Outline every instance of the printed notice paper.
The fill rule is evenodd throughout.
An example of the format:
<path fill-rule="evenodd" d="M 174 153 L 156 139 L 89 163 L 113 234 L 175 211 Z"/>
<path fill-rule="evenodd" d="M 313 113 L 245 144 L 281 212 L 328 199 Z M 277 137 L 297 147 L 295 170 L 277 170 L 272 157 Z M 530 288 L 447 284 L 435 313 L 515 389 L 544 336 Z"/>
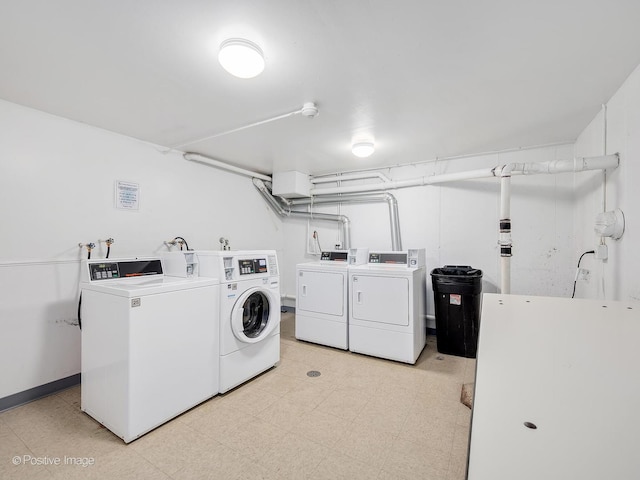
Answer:
<path fill-rule="evenodd" d="M 139 184 L 121 181 L 116 181 L 115 191 L 116 209 L 135 210 L 139 210 Z"/>

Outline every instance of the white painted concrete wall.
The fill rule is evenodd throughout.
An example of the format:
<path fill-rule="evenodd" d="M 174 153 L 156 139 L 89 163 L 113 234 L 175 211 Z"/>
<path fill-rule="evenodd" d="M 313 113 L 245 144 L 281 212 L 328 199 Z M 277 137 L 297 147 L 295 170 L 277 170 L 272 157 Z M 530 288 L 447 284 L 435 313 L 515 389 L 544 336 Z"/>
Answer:
<path fill-rule="evenodd" d="M 605 110 L 601 111 L 579 137 L 575 145 L 576 155 L 585 156 L 620 153 L 620 167 L 607 174 L 606 185 L 601 174 L 594 173 L 584 177 L 576 178 L 576 212 L 575 221 L 576 239 L 575 262 L 582 252 L 593 249 L 599 241 L 593 230 L 595 214 L 604 210 L 623 209 L 626 221 L 626 231 L 620 240 L 607 239 L 609 258 L 604 261 L 595 260 L 592 255 L 586 256 L 581 265 L 591 271 L 588 281 L 579 282 L 576 296 L 640 302 L 640 256 L 637 251 L 640 240 L 640 187 L 640 67 L 638 67 L 608 102 Z"/>
<path fill-rule="evenodd" d="M 79 243 L 114 237 L 111 257 L 156 254 L 166 249 L 162 242 L 179 235 L 186 238 L 191 248 L 219 250 L 218 237 L 230 238 L 232 249 L 276 249 L 282 257 L 282 222 L 270 212 L 249 179 L 184 160 L 176 153 L 165 154 L 160 147 L 9 103 L 0 101 L 0 217 L 2 224 L 0 242 L 0 398 L 78 373 L 80 369 L 80 339 L 78 327 L 71 325 L 76 319 L 80 259 L 87 255 L 77 247 Z M 116 180 L 135 182 L 140 185 L 140 210 L 135 212 L 114 209 L 114 184 Z M 93 258 L 104 256 L 105 249 L 103 245 L 93 252 Z"/>
<path fill-rule="evenodd" d="M 499 283 L 498 219 L 499 215 L 499 181 L 492 178 L 397 190 L 392 192 L 398 200 L 403 248 L 427 248 L 427 272 L 446 264 L 470 265 L 483 270 L 484 291 L 495 292 Z M 518 294 L 570 296 L 574 273 L 573 194 L 574 174 L 555 175 L 514 176 L 512 180 L 512 215 L 514 250 L 512 278 L 512 292 Z M 496 166 L 512 162 L 536 162 L 573 158 L 573 145 L 564 145 L 499 154 L 487 155 L 388 169 L 383 172 L 395 180 Z M 352 221 L 352 246 L 391 250 L 391 245 L 387 205 L 383 203 L 323 207 L 317 211 L 346 214 Z M 295 296 L 295 264 L 313 260 L 314 256 L 306 254 L 308 239 L 306 221 L 286 220 L 284 224 L 286 256 L 283 265 L 283 292 Z M 323 249 L 327 249 L 340 242 L 338 226 L 333 223 L 311 222 L 311 231 L 318 230 Z M 428 315 L 434 314 L 431 283 L 428 277 Z"/>

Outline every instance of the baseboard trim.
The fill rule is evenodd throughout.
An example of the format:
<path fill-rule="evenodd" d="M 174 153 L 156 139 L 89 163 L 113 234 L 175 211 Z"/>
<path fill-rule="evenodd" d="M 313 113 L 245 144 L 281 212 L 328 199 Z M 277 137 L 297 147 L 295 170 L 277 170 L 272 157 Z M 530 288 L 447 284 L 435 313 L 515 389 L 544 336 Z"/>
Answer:
<path fill-rule="evenodd" d="M 81 380 L 81 374 L 79 373 L 74 375 L 26 390 L 0 399 L 0 412 L 19 406 L 76 385 L 80 384 Z"/>

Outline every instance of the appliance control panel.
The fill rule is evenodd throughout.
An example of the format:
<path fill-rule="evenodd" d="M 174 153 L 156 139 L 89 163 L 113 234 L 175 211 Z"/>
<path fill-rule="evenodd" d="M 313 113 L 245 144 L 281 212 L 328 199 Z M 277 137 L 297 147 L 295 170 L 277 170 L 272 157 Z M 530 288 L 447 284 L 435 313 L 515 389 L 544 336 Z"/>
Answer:
<path fill-rule="evenodd" d="M 120 275 L 117 263 L 101 263 L 97 264 L 89 264 L 90 276 L 91 280 L 98 280 L 105 279 L 120 278 Z"/>
<path fill-rule="evenodd" d="M 256 274 L 268 272 L 267 259 L 265 258 L 259 258 L 255 259 L 238 259 L 239 267 L 239 271 L 240 275 Z"/>
<path fill-rule="evenodd" d="M 420 268 L 425 266 L 425 259 L 426 253 L 425 249 L 411 249 L 403 251 L 386 251 L 370 252 L 368 258 L 368 264 L 395 265 L 411 268 Z"/>
<path fill-rule="evenodd" d="M 89 281 L 97 281 L 126 278 L 157 275 L 163 275 L 163 271 L 162 264 L 160 259 L 153 259 L 151 260 L 137 260 L 115 261 L 104 261 L 104 260 L 88 263 L 89 277 Z"/>
<path fill-rule="evenodd" d="M 407 254 L 399 252 L 397 253 L 369 253 L 369 263 L 378 264 L 398 264 L 407 265 Z"/>
<path fill-rule="evenodd" d="M 322 251 L 320 260 L 323 261 L 346 262 L 347 262 L 348 258 L 348 251 Z"/>

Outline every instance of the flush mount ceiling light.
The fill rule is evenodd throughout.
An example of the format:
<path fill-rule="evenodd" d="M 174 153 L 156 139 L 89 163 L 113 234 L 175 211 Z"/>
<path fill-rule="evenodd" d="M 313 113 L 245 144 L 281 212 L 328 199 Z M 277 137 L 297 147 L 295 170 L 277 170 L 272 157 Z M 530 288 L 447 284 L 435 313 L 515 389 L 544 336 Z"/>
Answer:
<path fill-rule="evenodd" d="M 357 142 L 352 145 L 352 152 L 356 157 L 364 158 L 368 157 L 374 153 L 375 149 L 373 142 L 365 141 L 367 142 Z"/>
<path fill-rule="evenodd" d="M 235 76 L 241 78 L 252 78 L 262 73 L 265 67 L 265 60 L 261 48 L 254 43 L 248 40 L 236 38 L 232 38 L 224 41 L 220 46 L 218 57 L 219 62 L 226 71 Z"/>

